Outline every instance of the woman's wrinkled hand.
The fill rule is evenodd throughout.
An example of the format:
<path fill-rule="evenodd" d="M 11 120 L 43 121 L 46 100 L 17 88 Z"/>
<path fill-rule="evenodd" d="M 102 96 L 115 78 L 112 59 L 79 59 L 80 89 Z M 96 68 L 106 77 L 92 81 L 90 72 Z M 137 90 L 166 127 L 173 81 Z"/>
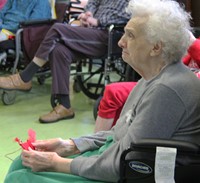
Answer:
<path fill-rule="evenodd" d="M 25 150 L 22 151 L 21 156 L 22 160 L 22 164 L 26 167 L 32 168 L 30 169 L 35 172 L 44 171 L 54 171 L 54 162 L 57 157 L 58 159 L 58 154 L 54 152 L 43 152 L 35 151 L 30 149 L 29 151 Z"/>
<path fill-rule="evenodd" d="M 60 138 L 56 138 L 54 139 L 42 140 L 38 140 L 32 144 L 34 145 L 36 151 L 50 152 L 54 152 L 58 154 L 58 155 L 62 157 L 66 157 L 72 155 L 80 153 L 76 146 L 72 140 L 64 140 Z"/>
<path fill-rule="evenodd" d="M 67 159 L 60 157 L 57 153 L 53 152 L 44 152 L 32 150 L 33 149 L 29 148 L 29 151 L 25 150 L 22 151 L 21 156 L 22 160 L 22 164 L 26 167 L 30 168 L 33 172 L 51 171 L 58 172 L 70 173 L 70 165 L 72 160 L 71 159 Z"/>

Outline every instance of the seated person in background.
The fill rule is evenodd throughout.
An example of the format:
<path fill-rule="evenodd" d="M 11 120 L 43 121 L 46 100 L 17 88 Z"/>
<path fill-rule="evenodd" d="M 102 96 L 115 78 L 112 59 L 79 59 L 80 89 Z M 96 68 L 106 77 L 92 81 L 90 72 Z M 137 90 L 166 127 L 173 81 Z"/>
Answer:
<path fill-rule="evenodd" d="M 79 17 L 82 26 L 72 26 L 60 23 L 57 23 L 53 25 L 46 35 L 35 55 L 32 62 L 20 73 L 6 77 L 0 77 L 0 88 L 12 90 L 31 90 L 31 81 L 34 75 L 38 70 L 42 66 L 49 62 L 52 76 L 52 95 L 56 95 L 60 103 L 50 112 L 40 117 L 39 121 L 43 123 L 50 123 L 65 119 L 69 119 L 74 117 L 74 112 L 71 107 L 69 93 L 70 66 L 71 62 L 77 60 L 80 56 L 91 57 L 99 57 L 104 56 L 107 50 L 108 32 L 105 27 L 111 24 L 119 24 L 126 23 L 131 16 L 125 12 L 125 8 L 128 4 L 128 0 L 89 0 L 85 8 L 85 13 L 82 13 Z"/>
<path fill-rule="evenodd" d="M 136 86 L 137 82 L 115 82 L 117 83 L 112 83 L 105 86 L 105 89 L 101 100 L 98 107 L 98 112 L 97 117 L 95 123 L 95 127 L 94 132 L 102 131 L 106 130 L 110 130 L 116 123 L 118 119 L 124 105 L 132 89 Z"/>
<path fill-rule="evenodd" d="M 97 118 L 95 124 L 95 132 L 100 131 L 106 130 L 110 130 L 116 123 L 116 122 L 119 117 L 121 111 L 132 89 L 136 86 L 137 82 L 119 82 L 115 83 L 112 83 L 107 85 L 105 88 L 103 96 L 99 104 L 98 113 Z M 195 39 L 192 35 L 191 37 L 192 45 L 189 47 L 187 55 L 183 57 L 182 62 L 186 65 L 193 70 L 194 70 L 195 75 L 200 79 L 200 39 Z"/>
<path fill-rule="evenodd" d="M 172 0 L 131 0 L 127 10 L 132 16 L 125 27 L 125 32 L 118 44 L 122 49 L 122 58 L 127 63 L 143 77 L 131 92 L 124 106 L 116 125 L 109 131 L 102 131 L 91 135 L 65 140 L 60 138 L 36 141 L 33 145 L 35 146 L 35 150 L 23 150 L 21 156 L 15 160 L 11 166 L 4 183 L 9 183 L 14 181 L 16 183 L 26 183 L 30 180 L 34 182 L 46 183 L 53 182 L 92 182 L 96 181 L 111 182 L 116 182 L 119 178 L 119 171 L 120 157 L 123 151 L 129 147 L 131 143 L 143 138 L 170 139 L 182 140 L 200 145 L 200 99 L 200 80 L 180 61 L 191 43 L 189 34 L 190 26 L 190 15 L 181 8 L 178 3 Z M 138 153 L 132 153 L 129 158 L 137 158 Z M 185 159 L 180 159 L 177 163 L 185 164 Z M 186 162 L 191 163 L 189 156 Z M 68 156 L 77 154 L 74 158 Z"/>
<path fill-rule="evenodd" d="M 7 40 L 5 39 L 9 36 L 6 35 L 17 33 L 16 32 L 19 27 L 19 23 L 23 21 L 38 19 L 42 19 L 51 18 L 51 7 L 49 1 L 50 0 L 7 0 L 7 1 L 3 8 L 1 9 L 0 14 L 0 41 Z"/>
<path fill-rule="evenodd" d="M 182 60 L 183 60 L 183 63 L 193 70 L 197 69 L 195 70 L 199 71 L 200 69 L 200 38 L 197 38 L 192 44 L 189 48 L 187 52 L 189 53 L 185 56 L 184 56 Z M 199 77 L 200 79 L 199 75 L 196 74 L 198 78 Z M 197 73 L 196 71 L 195 73 Z"/>
<path fill-rule="evenodd" d="M 128 96 L 133 88 L 136 86 L 137 82 L 118 82 L 116 83 L 112 83 L 105 86 L 105 89 L 102 97 L 98 107 L 98 111 L 97 118 L 96 117 L 94 132 L 109 130 L 115 125 L 117 121 Z"/>

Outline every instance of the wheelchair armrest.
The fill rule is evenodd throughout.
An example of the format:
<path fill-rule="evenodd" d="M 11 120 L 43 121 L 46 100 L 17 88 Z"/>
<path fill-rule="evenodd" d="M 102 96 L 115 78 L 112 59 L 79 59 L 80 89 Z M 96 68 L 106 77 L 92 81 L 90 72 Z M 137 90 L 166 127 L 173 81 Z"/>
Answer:
<path fill-rule="evenodd" d="M 72 19 L 73 18 L 77 20 L 79 15 L 80 15 L 81 12 L 77 11 L 74 11 L 70 12 L 70 18 Z"/>
<path fill-rule="evenodd" d="M 192 158 L 191 159 L 191 163 L 181 164 L 178 163 L 175 172 L 175 178 L 176 182 L 190 182 L 187 180 L 194 176 L 195 181 L 190 181 L 192 182 L 200 182 L 195 180 L 198 179 L 197 175 L 199 175 L 198 168 L 199 170 L 199 166 L 200 165 L 196 164 L 196 160 L 200 158 L 199 150 L 199 146 L 196 144 L 184 141 L 179 140 L 159 139 L 139 139 L 141 140 L 137 140 L 137 142 L 131 143 L 130 147 L 123 151 L 120 158 L 120 178 L 118 182 L 118 183 L 133 182 L 155 182 L 154 173 L 154 171 L 149 172 L 149 174 L 144 174 L 132 168 L 132 162 L 136 162 L 136 166 L 138 160 L 140 164 L 141 162 L 142 167 L 149 168 L 153 170 L 155 165 L 156 147 L 160 147 L 177 148 L 177 156 L 184 158 L 186 157 L 186 162 L 188 157 Z M 134 159 L 128 158 L 127 159 L 127 155 L 132 152 L 134 152 L 141 153 L 141 157 L 139 156 Z M 189 172 L 189 174 L 186 173 Z"/>
<path fill-rule="evenodd" d="M 49 24 L 47 25 L 52 24 L 58 21 L 55 19 L 44 19 L 42 20 L 32 20 L 20 22 L 20 27 L 25 27 L 37 25 L 46 25 Z"/>
<path fill-rule="evenodd" d="M 115 28 L 124 28 L 126 24 L 113 24 Z"/>
<path fill-rule="evenodd" d="M 79 0 L 74 0 L 76 1 L 71 1 L 71 4 L 81 4 L 81 1 Z"/>
<path fill-rule="evenodd" d="M 189 152 L 198 153 L 200 149 L 200 147 L 196 144 L 184 141 L 177 140 L 159 139 L 140 139 L 135 143 L 131 143 L 130 149 L 139 148 L 147 148 L 145 149 L 154 148 L 154 149 L 158 146 L 162 147 L 177 148 L 178 151 Z"/>
<path fill-rule="evenodd" d="M 74 21 L 78 20 L 78 16 L 82 13 L 84 12 L 84 7 L 82 6 L 80 1 L 78 0 L 74 1 L 71 1 L 66 15 L 66 19 L 68 24 L 72 24 Z"/>
<path fill-rule="evenodd" d="M 77 3 L 75 4 L 71 3 L 71 7 L 69 8 L 75 9 L 79 12 L 84 12 L 84 7 L 80 5 L 77 5 Z M 72 9 L 72 11 L 73 11 L 73 10 Z"/>
<path fill-rule="evenodd" d="M 81 1 L 77 0 L 75 1 L 71 1 L 69 6 L 69 10 L 70 16 L 71 14 L 76 12 L 80 14 L 80 13 L 84 12 L 84 6 L 81 5 Z"/>
<path fill-rule="evenodd" d="M 161 139 L 139 139 L 141 140 L 137 140 L 137 142 L 131 143 L 129 147 L 125 150 L 122 153 L 121 157 L 121 161 L 124 161 L 126 156 L 131 152 L 136 151 L 136 152 L 155 153 L 156 151 L 156 147 L 161 146 L 159 147 L 177 148 L 177 152 L 181 154 L 194 155 L 200 155 L 200 146 L 196 144 L 184 141 L 177 140 Z"/>
<path fill-rule="evenodd" d="M 122 29 L 123 30 L 126 24 L 111 24 L 106 26 L 107 28 L 111 28 L 111 27 L 116 29 L 120 29 L 121 30 Z"/>
<path fill-rule="evenodd" d="M 125 24 L 111 24 L 107 26 L 106 27 L 109 33 L 111 33 L 113 31 L 117 31 L 124 32 L 124 30 Z"/>

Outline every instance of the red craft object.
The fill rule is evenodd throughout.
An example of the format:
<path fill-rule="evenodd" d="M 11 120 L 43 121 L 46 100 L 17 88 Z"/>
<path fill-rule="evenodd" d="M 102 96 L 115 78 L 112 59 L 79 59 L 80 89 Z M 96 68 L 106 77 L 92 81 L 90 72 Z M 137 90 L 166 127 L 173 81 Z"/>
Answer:
<path fill-rule="evenodd" d="M 22 142 L 19 138 L 16 137 L 15 139 L 16 143 L 17 141 L 18 143 L 23 149 L 28 150 L 29 150 L 29 147 L 34 150 L 35 150 L 35 148 L 32 144 L 34 141 L 35 143 L 36 137 L 36 132 L 34 130 L 30 129 L 28 131 L 28 136 L 29 136 L 26 142 Z"/>

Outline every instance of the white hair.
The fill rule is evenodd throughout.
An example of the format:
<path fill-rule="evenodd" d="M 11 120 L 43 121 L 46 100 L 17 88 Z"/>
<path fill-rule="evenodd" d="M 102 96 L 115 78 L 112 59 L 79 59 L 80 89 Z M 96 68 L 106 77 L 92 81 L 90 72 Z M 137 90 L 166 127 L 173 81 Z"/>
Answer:
<path fill-rule="evenodd" d="M 180 61 L 183 56 L 186 52 L 190 44 L 190 36 L 189 32 L 191 31 L 190 23 L 191 15 L 185 11 L 183 7 L 182 7 L 176 2 L 172 0 L 130 0 L 129 4 L 127 8 L 127 12 L 129 13 L 134 17 L 148 17 L 147 21 L 144 27 L 146 35 L 146 37 L 151 43 L 162 42 L 163 46 L 163 51 L 162 55 L 164 59 L 167 63 Z"/>

